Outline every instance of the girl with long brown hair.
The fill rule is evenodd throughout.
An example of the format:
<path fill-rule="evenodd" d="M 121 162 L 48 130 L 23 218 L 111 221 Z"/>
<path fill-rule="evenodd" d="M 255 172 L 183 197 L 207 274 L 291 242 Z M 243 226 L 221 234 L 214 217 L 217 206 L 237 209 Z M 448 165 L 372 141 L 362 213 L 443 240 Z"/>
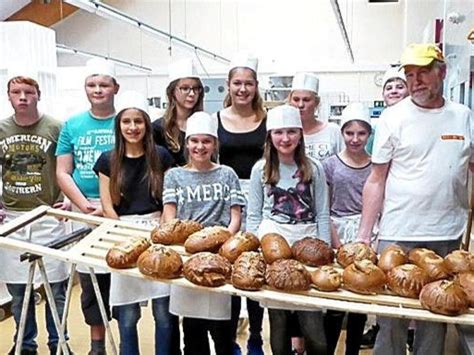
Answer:
<path fill-rule="evenodd" d="M 115 146 L 113 150 L 103 153 L 96 162 L 93 170 L 99 175 L 100 197 L 105 217 L 132 221 L 143 224 L 157 224 L 163 207 L 162 198 L 164 172 L 174 162 L 165 148 L 154 145 L 150 118 L 147 112 L 147 103 L 144 96 L 136 92 L 126 92 L 119 99 L 115 127 Z M 152 299 L 153 314 L 155 321 L 155 354 L 168 354 L 172 352 L 171 345 L 173 324 L 179 320 L 169 313 L 169 288 L 167 284 L 111 273 L 110 302 L 114 318 L 118 321 L 120 337 L 120 354 L 139 354 L 139 346 L 137 324 L 141 315 L 140 302 Z"/>

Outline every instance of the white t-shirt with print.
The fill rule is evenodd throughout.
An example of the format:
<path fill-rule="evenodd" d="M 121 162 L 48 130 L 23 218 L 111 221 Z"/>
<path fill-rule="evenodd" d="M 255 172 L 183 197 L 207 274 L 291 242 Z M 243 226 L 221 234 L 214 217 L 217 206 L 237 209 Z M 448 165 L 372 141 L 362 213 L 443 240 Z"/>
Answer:
<path fill-rule="evenodd" d="M 339 153 L 343 149 L 344 145 L 342 135 L 339 126 L 334 123 L 328 122 L 326 127 L 322 130 L 314 134 L 304 135 L 306 153 L 308 156 L 318 160 L 323 160 L 333 155 Z"/>
<path fill-rule="evenodd" d="M 468 207 L 467 185 L 469 161 L 474 162 L 473 145 L 474 130 L 470 110 L 466 106 L 447 101 L 443 107 L 438 109 L 424 109 L 416 106 L 409 97 L 394 106 L 383 111 L 376 132 L 372 160 L 374 164 L 390 163 L 386 184 L 384 202 L 379 235 L 379 239 L 420 241 L 433 240 L 456 240 L 463 232 L 467 223 Z"/>

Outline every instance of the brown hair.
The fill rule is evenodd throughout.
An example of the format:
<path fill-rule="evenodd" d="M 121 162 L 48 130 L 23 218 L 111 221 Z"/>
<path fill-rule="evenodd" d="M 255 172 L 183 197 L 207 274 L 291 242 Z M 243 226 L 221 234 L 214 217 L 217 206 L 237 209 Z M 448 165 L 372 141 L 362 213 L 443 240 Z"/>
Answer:
<path fill-rule="evenodd" d="M 35 87 L 39 97 L 41 92 L 40 93 L 39 85 L 37 81 L 29 77 L 23 76 L 16 76 L 9 80 L 7 84 L 7 93 L 8 91 L 9 93 L 11 84 L 15 83 L 16 84 L 26 84 Z"/>
<path fill-rule="evenodd" d="M 256 115 L 256 122 L 261 121 L 266 115 L 266 111 L 263 105 L 263 100 L 260 95 L 258 88 L 258 84 L 257 75 L 255 71 L 249 68 L 244 68 L 248 70 L 252 73 L 252 77 L 256 83 L 256 90 L 255 95 L 252 101 L 252 108 Z M 228 91 L 223 103 L 224 109 L 232 105 L 232 100 Z M 228 81 L 231 82 L 232 78 L 235 73 L 241 67 L 237 67 L 230 70 L 228 74 Z"/>
<path fill-rule="evenodd" d="M 263 156 L 265 160 L 263 177 L 264 183 L 273 185 L 278 183 L 280 179 L 278 153 L 271 140 L 271 131 L 268 131 L 266 137 Z M 294 159 L 299 171 L 302 173 L 301 181 L 307 183 L 312 182 L 312 168 L 311 163 L 305 152 L 305 147 L 303 134 L 301 131 L 301 137 L 299 143 L 294 152 Z"/>
<path fill-rule="evenodd" d="M 164 137 L 167 144 L 169 148 L 172 152 L 178 152 L 181 148 L 181 144 L 179 140 L 180 130 L 177 124 L 176 117 L 177 113 L 175 93 L 178 84 L 181 79 L 176 79 L 169 84 L 166 90 L 166 94 L 168 99 L 168 105 L 164 114 L 163 121 L 164 125 Z M 191 78 L 198 80 L 201 91 L 198 97 L 198 100 L 192 110 L 191 114 L 198 111 L 203 111 L 204 92 L 202 83 L 199 78 Z"/>
<path fill-rule="evenodd" d="M 145 134 L 142 140 L 146 162 L 146 172 L 143 179 L 148 178 L 148 186 L 151 196 L 156 200 L 161 199 L 163 184 L 163 176 L 164 172 L 160 158 L 156 150 L 153 138 L 151 122 L 149 115 L 145 112 L 139 110 L 144 118 L 145 124 Z M 110 192 L 113 204 L 118 205 L 122 197 L 122 187 L 124 171 L 123 162 L 125 155 L 125 140 L 121 132 L 120 124 L 122 116 L 126 109 L 124 109 L 116 116 L 115 123 L 115 145 L 110 158 Z M 140 183 L 138 180 L 136 183 Z"/>

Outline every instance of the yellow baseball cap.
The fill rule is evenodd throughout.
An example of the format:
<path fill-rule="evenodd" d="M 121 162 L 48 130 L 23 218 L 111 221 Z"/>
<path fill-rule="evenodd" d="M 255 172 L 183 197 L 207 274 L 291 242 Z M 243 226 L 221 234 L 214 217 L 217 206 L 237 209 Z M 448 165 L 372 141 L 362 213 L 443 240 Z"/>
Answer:
<path fill-rule="evenodd" d="M 433 60 L 444 62 L 445 60 L 441 51 L 436 45 L 432 44 L 416 44 L 414 43 L 405 48 L 400 61 L 402 67 L 409 65 L 424 66 L 431 64 Z"/>

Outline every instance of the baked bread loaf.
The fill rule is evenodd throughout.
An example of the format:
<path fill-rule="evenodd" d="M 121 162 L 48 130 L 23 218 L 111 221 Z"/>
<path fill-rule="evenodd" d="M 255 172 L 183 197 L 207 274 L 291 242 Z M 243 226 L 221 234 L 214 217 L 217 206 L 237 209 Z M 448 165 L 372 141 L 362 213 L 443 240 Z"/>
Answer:
<path fill-rule="evenodd" d="M 420 293 L 419 297 L 422 307 L 429 310 L 434 313 L 451 316 L 455 316 L 469 312 L 469 302 L 466 294 L 460 286 L 456 285 L 453 281 L 443 280 L 438 280 L 424 286 Z"/>
<path fill-rule="evenodd" d="M 219 226 L 215 226 L 213 227 L 207 227 L 194 233 L 188 237 L 184 244 L 185 250 L 189 253 L 195 253 L 207 251 L 210 252 L 217 252 L 222 245 L 233 235 L 227 228 Z"/>
<path fill-rule="evenodd" d="M 471 272 L 465 272 L 457 274 L 454 280 L 456 284 L 460 286 L 464 291 L 467 295 L 470 306 L 470 307 L 474 307 L 474 272 L 470 271 Z"/>
<path fill-rule="evenodd" d="M 108 265 L 113 268 L 119 269 L 123 269 L 135 267 L 137 261 L 141 253 L 142 253 L 150 246 L 150 242 L 147 238 L 137 237 L 133 237 L 133 238 L 115 245 L 107 252 L 106 257 L 106 261 Z"/>
<path fill-rule="evenodd" d="M 464 272 L 474 271 L 474 256 L 470 252 L 463 250 L 455 250 L 446 256 L 444 260 L 444 264 L 448 272 L 454 274 Z"/>
<path fill-rule="evenodd" d="M 377 256 L 374 250 L 369 246 L 363 243 L 359 242 L 355 242 L 353 243 L 349 243 L 342 246 L 337 250 L 337 262 L 344 268 L 348 266 L 357 260 L 364 260 L 366 259 L 372 261 L 372 263 L 377 264 Z"/>
<path fill-rule="evenodd" d="M 326 265 L 318 268 L 310 273 L 311 275 L 311 280 L 313 284 L 318 290 L 330 292 L 335 291 L 341 286 L 342 282 L 342 277 L 341 273 L 331 266 Z"/>
<path fill-rule="evenodd" d="M 375 265 L 372 261 L 364 259 L 365 260 L 357 260 L 352 264 L 345 268 L 343 272 L 343 279 L 344 287 L 349 290 L 357 293 L 373 295 L 380 293 L 383 291 L 386 281 L 386 276 L 382 270 Z"/>
<path fill-rule="evenodd" d="M 265 278 L 267 284 L 277 289 L 285 291 L 301 291 L 310 289 L 311 278 L 309 273 L 304 266 L 304 265 L 296 260 L 290 259 L 280 259 L 273 262 L 271 265 L 267 266 Z"/>
<path fill-rule="evenodd" d="M 204 228 L 200 223 L 190 220 L 185 220 L 173 219 L 155 228 L 152 232 L 152 239 L 153 243 L 168 245 L 173 244 L 180 244 L 184 243 L 189 236 L 194 233 Z"/>
<path fill-rule="evenodd" d="M 426 271 L 430 277 L 432 281 L 441 279 L 445 279 L 449 277 L 447 270 L 444 264 L 444 259 L 433 251 L 429 249 L 423 248 L 413 248 L 409 253 L 409 261 L 414 264 L 420 267 Z"/>
<path fill-rule="evenodd" d="M 431 280 L 428 274 L 421 268 L 413 264 L 403 264 L 395 267 L 387 273 L 387 284 L 392 291 L 398 295 L 411 298 L 418 298 L 420 292 L 424 285 L 428 284 Z"/>
<path fill-rule="evenodd" d="M 238 232 L 224 243 L 219 250 L 219 254 L 225 257 L 232 263 L 244 252 L 253 251 L 257 251 L 260 246 L 260 242 L 257 237 L 253 234 L 248 232 Z"/>
<path fill-rule="evenodd" d="M 262 255 L 260 253 L 252 251 L 243 252 L 236 260 L 233 266 L 231 280 L 234 287 L 245 290 L 259 290 L 265 283 L 265 277 L 266 265 Z"/>
<path fill-rule="evenodd" d="M 141 254 L 137 262 L 138 269 L 144 275 L 160 279 L 171 279 L 180 277 L 183 265 L 181 257 L 176 251 L 162 245 L 154 244 Z"/>
<path fill-rule="evenodd" d="M 311 266 L 320 266 L 334 263 L 334 251 L 328 244 L 321 240 L 316 238 L 306 237 L 293 243 L 292 248 L 292 253 L 294 258 L 304 264 Z"/>
<path fill-rule="evenodd" d="M 290 259 L 293 257 L 291 249 L 288 243 L 284 237 L 276 233 L 268 233 L 263 236 L 261 240 L 261 246 L 264 259 L 267 264 L 272 264 L 275 260 L 284 259 Z"/>
<path fill-rule="evenodd" d="M 186 279 L 195 284 L 210 287 L 217 287 L 223 285 L 227 279 L 231 276 L 231 269 L 232 267 L 229 261 L 225 258 L 219 255 L 208 252 L 202 252 L 191 256 L 184 264 L 183 269 L 183 273 Z"/>
<path fill-rule="evenodd" d="M 383 270 L 386 274 L 388 272 L 397 266 L 405 264 L 408 262 L 408 257 L 404 250 L 400 246 L 393 244 L 384 249 L 380 255 L 379 260 L 377 266 Z"/>

